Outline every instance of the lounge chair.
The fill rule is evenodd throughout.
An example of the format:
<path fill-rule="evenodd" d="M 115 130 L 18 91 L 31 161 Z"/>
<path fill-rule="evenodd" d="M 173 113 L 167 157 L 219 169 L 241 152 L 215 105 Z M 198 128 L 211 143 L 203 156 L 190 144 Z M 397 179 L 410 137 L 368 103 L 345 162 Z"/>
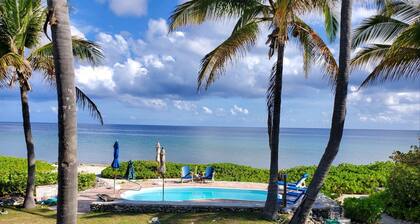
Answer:
<path fill-rule="evenodd" d="M 287 191 L 286 196 L 286 201 L 287 205 L 294 205 L 300 202 L 300 199 L 303 198 L 303 197 L 306 192 L 307 188 L 303 188 L 293 187 L 291 185 L 290 190 Z M 282 204 L 283 202 L 282 198 L 282 194 L 278 194 L 278 203 Z"/>
<path fill-rule="evenodd" d="M 309 175 L 305 173 L 306 174 L 303 174 L 299 180 L 295 182 L 287 182 L 287 187 L 294 187 L 301 188 L 305 187 L 305 181 L 309 176 Z M 284 184 L 284 181 L 278 181 L 278 185 L 281 186 L 285 185 Z"/>
<path fill-rule="evenodd" d="M 204 174 L 201 178 L 202 182 L 205 182 L 205 180 L 212 180 L 210 181 L 214 182 L 215 171 L 213 167 L 209 166 L 208 167 L 207 166 Z"/>
<path fill-rule="evenodd" d="M 192 182 L 193 178 L 193 175 L 191 171 L 189 166 L 184 166 L 182 167 L 181 176 L 181 182 L 182 184 L 184 180 L 191 180 Z"/>

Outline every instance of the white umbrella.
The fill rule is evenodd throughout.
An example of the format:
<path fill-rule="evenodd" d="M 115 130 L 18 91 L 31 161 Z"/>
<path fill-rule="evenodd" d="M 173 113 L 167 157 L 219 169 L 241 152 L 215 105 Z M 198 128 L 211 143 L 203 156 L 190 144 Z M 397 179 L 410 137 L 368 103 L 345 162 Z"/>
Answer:
<path fill-rule="evenodd" d="M 159 142 L 160 141 L 158 141 L 155 147 L 156 149 L 156 160 L 155 158 L 156 162 L 158 162 L 160 165 L 160 158 L 161 150 L 161 146 Z"/>

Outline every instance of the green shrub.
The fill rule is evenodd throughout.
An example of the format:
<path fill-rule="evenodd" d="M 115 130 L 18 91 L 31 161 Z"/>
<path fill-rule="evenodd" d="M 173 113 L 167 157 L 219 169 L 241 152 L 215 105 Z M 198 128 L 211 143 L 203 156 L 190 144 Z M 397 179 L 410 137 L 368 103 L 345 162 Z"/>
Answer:
<path fill-rule="evenodd" d="M 362 165 L 342 164 L 332 167 L 322 189 L 322 192 L 332 197 L 337 197 L 344 193 L 353 194 L 357 193 L 361 194 L 374 193 L 378 187 L 384 187 L 386 183 L 387 177 L 394 166 L 392 162 L 377 162 L 367 165 Z M 268 182 L 269 171 L 266 169 L 254 168 L 249 166 L 239 165 L 228 163 L 198 164 L 185 164 L 168 162 L 166 164 L 167 171 L 165 175 L 168 178 L 180 178 L 181 167 L 185 165 L 189 165 L 194 172 L 197 166 L 198 171 L 203 172 L 207 165 L 214 166 L 216 173 L 216 180 L 227 181 L 254 182 Z M 154 161 L 133 161 L 137 179 L 152 179 L 158 177 L 157 168 L 157 163 Z M 300 166 L 280 171 L 288 174 L 288 181 L 297 181 L 304 172 L 310 175 L 307 183 L 310 182 L 316 168 L 315 166 Z M 114 171 L 110 166 L 102 171 L 101 176 L 107 178 L 113 178 L 115 174 L 118 178 L 122 178 L 127 168 L 127 162 L 122 162 L 120 168 Z"/>
<path fill-rule="evenodd" d="M 96 176 L 95 174 L 87 173 L 80 173 L 78 176 L 78 190 L 81 191 L 94 187 L 96 183 Z"/>
<path fill-rule="evenodd" d="M 11 194 L 24 195 L 26 186 L 27 176 L 27 164 L 26 159 L 10 157 L 0 156 L 0 197 Z M 57 177 L 56 168 L 52 164 L 42 161 L 36 161 L 36 186 L 41 185 L 49 185 L 57 183 Z M 94 174 L 79 174 L 79 190 L 84 190 L 88 188 L 93 186 L 96 182 Z"/>
<path fill-rule="evenodd" d="M 389 196 L 385 206 L 385 212 L 393 217 L 409 221 L 420 222 L 420 152 L 418 147 L 413 147 L 408 153 L 395 152 L 392 157 L 396 163 L 396 165 L 389 177 L 387 188 L 387 192 Z"/>
<path fill-rule="evenodd" d="M 384 193 L 377 193 L 365 198 L 349 198 L 345 199 L 343 205 L 344 209 L 344 213 L 346 217 L 351 219 L 353 223 L 354 222 L 371 224 L 378 223 L 384 210 Z"/>

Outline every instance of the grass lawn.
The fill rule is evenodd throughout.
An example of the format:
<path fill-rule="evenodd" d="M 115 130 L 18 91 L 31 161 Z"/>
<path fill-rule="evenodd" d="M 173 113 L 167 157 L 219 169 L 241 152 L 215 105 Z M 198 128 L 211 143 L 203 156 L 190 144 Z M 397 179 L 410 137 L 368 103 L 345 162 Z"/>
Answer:
<path fill-rule="evenodd" d="M 260 218 L 257 214 L 241 213 L 227 213 L 197 213 L 175 214 L 166 213 L 158 214 L 125 214 L 103 213 L 91 213 L 78 216 L 78 224 L 118 224 L 147 223 L 153 217 L 157 216 L 162 224 L 172 223 L 171 224 L 209 223 L 228 224 L 249 224 L 253 223 L 258 224 L 266 224 L 271 223 Z M 9 214 L 5 215 L 0 215 L 0 224 L 8 224 L 12 223 L 27 224 L 56 224 L 55 217 L 56 212 L 45 208 L 38 207 L 37 209 L 29 210 L 11 208 L 7 208 Z"/>

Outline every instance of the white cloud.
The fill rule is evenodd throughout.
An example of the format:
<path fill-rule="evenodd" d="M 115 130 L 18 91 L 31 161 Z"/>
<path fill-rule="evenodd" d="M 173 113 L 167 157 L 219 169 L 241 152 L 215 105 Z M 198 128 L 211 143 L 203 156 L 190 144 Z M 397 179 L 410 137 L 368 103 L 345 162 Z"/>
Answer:
<path fill-rule="evenodd" d="M 108 0 L 110 9 L 117 15 L 120 16 L 143 16 L 147 14 L 147 0 Z"/>
<path fill-rule="evenodd" d="M 213 114 L 213 111 L 209 108 L 205 106 L 202 107 L 202 108 L 205 114 Z"/>
<path fill-rule="evenodd" d="M 136 84 L 137 79 L 146 76 L 148 73 L 148 71 L 141 63 L 130 58 L 128 58 L 126 62 L 122 63 L 116 63 L 114 66 L 114 79 L 117 83 L 119 87 L 126 86 L 132 86 Z"/>
<path fill-rule="evenodd" d="M 90 90 L 99 90 L 95 92 L 109 91 L 113 91 L 116 85 L 113 79 L 113 71 L 111 67 L 105 66 L 97 66 L 99 67 L 84 66 L 82 65 L 75 69 L 76 77 L 76 82 L 83 87 Z"/>
<path fill-rule="evenodd" d="M 151 66 L 155 68 L 160 69 L 164 67 L 164 66 L 163 62 L 159 59 L 160 58 L 154 55 L 147 55 L 143 57 L 143 59 L 145 63 L 146 66 Z"/>
<path fill-rule="evenodd" d="M 160 19 L 154 20 L 155 19 L 150 19 L 148 23 L 147 37 L 150 39 L 157 37 L 166 36 L 168 33 L 168 26 L 165 20 L 161 18 Z"/>
<path fill-rule="evenodd" d="M 164 100 L 156 98 L 149 98 L 137 97 L 126 94 L 121 96 L 120 95 L 120 100 L 124 102 L 133 107 L 147 108 L 157 110 L 164 110 L 167 108 L 167 104 Z"/>
<path fill-rule="evenodd" d="M 234 105 L 230 110 L 231 114 L 233 115 L 242 114 L 247 115 L 249 113 L 248 109 L 240 107 L 236 105 Z"/>
<path fill-rule="evenodd" d="M 183 111 L 195 111 L 197 106 L 193 103 L 188 101 L 180 100 L 173 100 L 173 106 L 177 109 Z"/>

